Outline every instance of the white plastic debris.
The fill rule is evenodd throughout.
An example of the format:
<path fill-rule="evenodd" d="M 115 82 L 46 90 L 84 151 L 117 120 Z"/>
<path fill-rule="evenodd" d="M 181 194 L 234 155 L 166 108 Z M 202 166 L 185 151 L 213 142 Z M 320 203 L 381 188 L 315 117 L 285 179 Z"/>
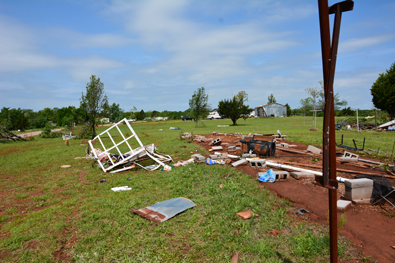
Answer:
<path fill-rule="evenodd" d="M 124 186 L 120 187 L 115 187 L 110 189 L 115 192 L 124 191 L 132 190 L 132 188 L 130 188 L 127 186 Z"/>

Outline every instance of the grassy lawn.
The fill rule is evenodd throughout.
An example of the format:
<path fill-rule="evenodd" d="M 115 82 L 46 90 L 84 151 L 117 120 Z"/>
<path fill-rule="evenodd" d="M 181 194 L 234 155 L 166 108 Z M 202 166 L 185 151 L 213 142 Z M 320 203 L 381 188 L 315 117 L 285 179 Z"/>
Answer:
<path fill-rule="evenodd" d="M 329 258 L 328 229 L 298 218 L 291 204 L 283 199 L 279 199 L 256 181 L 229 166 L 207 166 L 203 164 L 192 164 L 166 172 L 157 171 L 149 172 L 141 170 L 106 175 L 92 164 L 92 160 L 78 159 L 73 157 L 84 156 L 85 145 L 80 145 L 81 140 L 71 140 L 68 148 L 60 138 L 44 139 L 37 136 L 35 141 L 0 143 L 0 198 L 0 258 L 6 262 L 51 262 L 61 260 L 72 260 L 78 262 L 229 262 L 234 252 L 240 252 L 240 262 L 319 262 Z M 294 141 L 321 146 L 322 132 L 310 132 L 302 117 L 287 118 L 238 120 L 238 126 L 220 127 L 216 126 L 231 124 L 230 120 L 203 121 L 200 128 L 195 128 L 195 123 L 178 121 L 138 123 L 132 126 L 144 144 L 155 143 L 160 152 L 171 155 L 175 161 L 191 157 L 190 152 L 208 153 L 198 145 L 179 140 L 180 130 L 169 130 L 170 127 L 180 127 L 183 132 L 193 132 L 197 134 L 206 134 L 216 130 L 227 133 L 237 132 L 250 133 L 276 133 L 277 129 Z M 197 206 L 163 223 L 157 224 L 129 212 L 129 208 L 142 208 L 175 197 L 185 197 L 195 202 Z M 345 131 L 336 133 L 337 139 L 344 133 L 346 145 L 353 145 L 346 140 L 356 139 L 359 143 L 366 136 L 366 148 L 377 148 L 390 154 L 395 137 L 393 133 L 360 132 Z M 359 259 L 358 255 L 348 253 L 349 243 L 341 237 L 339 243 L 339 254 L 342 259 Z M 244 220 L 234 214 L 252 208 L 259 217 Z M 128 185 L 133 190 L 122 192 L 112 192 L 110 188 Z M 273 228 L 281 232 L 276 236 L 269 235 Z M 63 164 L 69 164 L 72 168 L 60 169 Z M 98 183 L 102 179 L 106 179 L 105 183 Z"/>

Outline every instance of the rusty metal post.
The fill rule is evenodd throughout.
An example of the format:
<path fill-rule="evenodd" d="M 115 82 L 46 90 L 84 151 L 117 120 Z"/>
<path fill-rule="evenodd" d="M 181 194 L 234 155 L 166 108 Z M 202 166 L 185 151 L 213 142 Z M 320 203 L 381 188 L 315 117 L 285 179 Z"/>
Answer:
<path fill-rule="evenodd" d="M 330 262 L 337 262 L 338 257 L 337 238 L 337 192 L 336 169 L 335 127 L 334 116 L 333 84 L 334 80 L 338 45 L 342 12 L 353 10 L 353 1 L 347 1 L 341 2 L 329 7 L 327 0 L 318 0 L 320 23 L 321 40 L 324 86 L 325 99 L 324 116 L 323 139 L 323 178 L 319 180 L 321 185 L 329 189 L 329 215 L 330 237 Z M 330 42 L 330 37 L 329 14 L 335 14 L 332 44 Z"/>

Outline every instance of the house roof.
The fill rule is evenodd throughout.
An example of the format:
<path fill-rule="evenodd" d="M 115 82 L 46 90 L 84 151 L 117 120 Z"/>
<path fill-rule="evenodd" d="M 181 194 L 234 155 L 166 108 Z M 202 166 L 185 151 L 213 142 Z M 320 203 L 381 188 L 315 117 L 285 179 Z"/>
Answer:
<path fill-rule="evenodd" d="M 395 120 L 394 120 L 387 122 L 379 126 L 378 128 L 383 128 L 393 125 L 395 125 Z"/>
<path fill-rule="evenodd" d="M 254 107 L 256 108 L 263 107 L 273 104 L 275 104 L 285 107 L 287 106 L 277 103 L 267 103 L 269 104 L 265 104 L 258 106 Z"/>

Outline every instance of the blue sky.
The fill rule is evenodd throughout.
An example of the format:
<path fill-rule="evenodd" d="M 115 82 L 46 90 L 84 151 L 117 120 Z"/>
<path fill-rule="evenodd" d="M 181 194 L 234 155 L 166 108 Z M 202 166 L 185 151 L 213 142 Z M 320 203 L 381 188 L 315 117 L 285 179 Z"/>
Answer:
<path fill-rule="evenodd" d="M 145 1 L 78 1 L 0 0 L 0 107 L 25 108 L 40 110 L 47 107 L 79 106 L 79 100 L 92 73 L 100 78 L 111 103 L 116 102 L 127 112 L 134 106 L 139 110 L 185 110 L 194 91 L 204 86 L 209 97 L 209 102 L 214 109 L 220 100 L 231 97 L 241 90 L 246 91 L 249 96 L 248 104 L 253 107 L 266 103 L 269 95 L 273 93 L 279 104 L 289 103 L 292 109 L 300 106 L 300 100 L 308 97 L 305 88 L 316 86 L 322 77 L 318 6 L 317 1 L 219 1 L 183 1 L 179 0 Z M 343 13 L 334 89 L 353 108 L 372 109 L 370 89 L 377 77 L 395 62 L 395 1 L 381 1 L 355 0 L 354 11 Z M 329 5 L 337 2 L 329 0 Z"/>

